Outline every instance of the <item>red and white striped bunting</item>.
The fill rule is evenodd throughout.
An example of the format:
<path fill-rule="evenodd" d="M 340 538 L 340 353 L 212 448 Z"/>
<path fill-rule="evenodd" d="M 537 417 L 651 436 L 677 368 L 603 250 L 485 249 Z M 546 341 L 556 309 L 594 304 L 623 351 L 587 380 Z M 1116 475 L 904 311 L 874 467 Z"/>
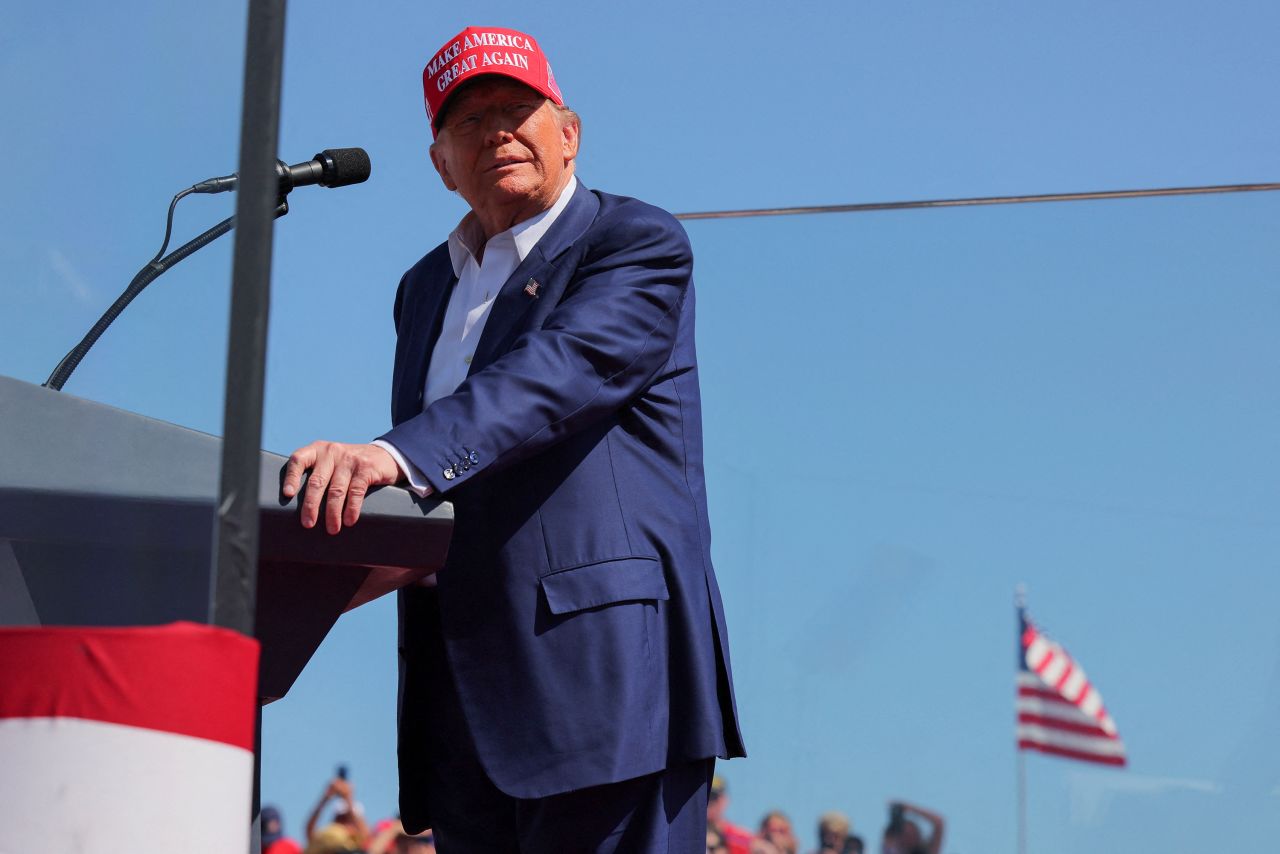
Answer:
<path fill-rule="evenodd" d="M 1025 622 L 1021 643 L 1025 669 L 1018 673 L 1016 706 L 1018 747 L 1078 760 L 1120 766 L 1126 765 L 1126 752 L 1113 721 L 1103 705 L 1102 698 L 1082 669 L 1061 646 L 1045 637 L 1029 622 Z"/>
<path fill-rule="evenodd" d="M 208 854 L 245 851 L 251 819 L 259 649 L 257 641 L 226 629 L 178 622 L 172 625 L 122 628 L 0 627 L 0 840 L 0 852 L 71 852 L 95 854 L 148 850 Z"/>

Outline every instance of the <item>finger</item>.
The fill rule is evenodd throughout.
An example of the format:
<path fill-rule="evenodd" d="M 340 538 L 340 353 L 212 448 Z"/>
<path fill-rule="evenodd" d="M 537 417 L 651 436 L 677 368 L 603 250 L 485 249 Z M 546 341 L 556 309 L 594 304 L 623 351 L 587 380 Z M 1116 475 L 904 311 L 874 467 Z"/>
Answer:
<path fill-rule="evenodd" d="M 306 485 L 302 509 L 302 523 L 304 527 L 310 528 L 314 526 L 318 517 L 319 507 L 333 473 L 334 463 L 331 454 L 325 453 L 318 456 Z"/>
<path fill-rule="evenodd" d="M 368 476 L 362 473 L 358 473 L 352 477 L 346 496 L 346 507 L 343 517 L 343 524 L 349 527 L 357 522 L 361 511 L 364 499 L 368 491 Z"/>
<path fill-rule="evenodd" d="M 297 492 L 301 483 L 301 478 L 304 471 L 314 465 L 316 457 L 314 443 L 294 451 L 286 464 L 284 479 L 282 485 L 282 493 L 287 498 L 292 498 Z"/>
<path fill-rule="evenodd" d="M 351 477 L 350 463 L 341 460 L 335 467 L 327 490 L 326 521 L 326 529 L 329 534 L 336 534 L 341 530 L 343 510 Z"/>

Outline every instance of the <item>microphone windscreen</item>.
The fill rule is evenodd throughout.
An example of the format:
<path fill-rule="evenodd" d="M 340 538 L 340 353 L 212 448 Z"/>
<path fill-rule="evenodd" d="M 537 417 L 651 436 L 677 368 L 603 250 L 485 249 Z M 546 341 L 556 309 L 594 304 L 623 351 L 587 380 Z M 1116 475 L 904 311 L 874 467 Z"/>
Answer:
<path fill-rule="evenodd" d="M 372 172 L 369 156 L 363 148 L 343 148 L 341 149 L 326 149 L 314 158 L 324 164 L 325 175 L 321 183 L 328 187 L 341 187 L 366 181 Z"/>

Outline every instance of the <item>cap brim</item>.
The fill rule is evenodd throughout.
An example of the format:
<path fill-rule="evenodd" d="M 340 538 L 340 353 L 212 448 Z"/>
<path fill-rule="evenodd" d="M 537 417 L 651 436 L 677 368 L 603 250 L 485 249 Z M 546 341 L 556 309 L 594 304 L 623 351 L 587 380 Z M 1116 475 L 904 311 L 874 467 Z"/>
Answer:
<path fill-rule="evenodd" d="M 501 77 L 518 83 L 536 92 L 554 103 L 562 106 L 562 102 L 553 94 L 519 77 L 498 71 L 484 71 L 469 76 L 466 80 L 457 84 L 438 108 L 432 120 L 432 126 L 433 134 L 437 134 L 452 102 L 458 94 L 474 83 L 485 78 Z"/>

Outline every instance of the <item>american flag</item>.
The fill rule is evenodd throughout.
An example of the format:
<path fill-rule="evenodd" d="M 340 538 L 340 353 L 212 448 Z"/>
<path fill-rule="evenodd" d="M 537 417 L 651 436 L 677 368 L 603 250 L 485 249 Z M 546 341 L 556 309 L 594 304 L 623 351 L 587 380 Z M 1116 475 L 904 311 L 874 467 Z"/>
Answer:
<path fill-rule="evenodd" d="M 1061 646 L 1048 638 L 1029 621 L 1023 608 L 1019 608 L 1020 635 L 1016 706 L 1018 747 L 1073 759 L 1117 766 L 1126 765 L 1125 749 L 1112 719 L 1103 705 L 1101 696 L 1080 667 Z"/>

